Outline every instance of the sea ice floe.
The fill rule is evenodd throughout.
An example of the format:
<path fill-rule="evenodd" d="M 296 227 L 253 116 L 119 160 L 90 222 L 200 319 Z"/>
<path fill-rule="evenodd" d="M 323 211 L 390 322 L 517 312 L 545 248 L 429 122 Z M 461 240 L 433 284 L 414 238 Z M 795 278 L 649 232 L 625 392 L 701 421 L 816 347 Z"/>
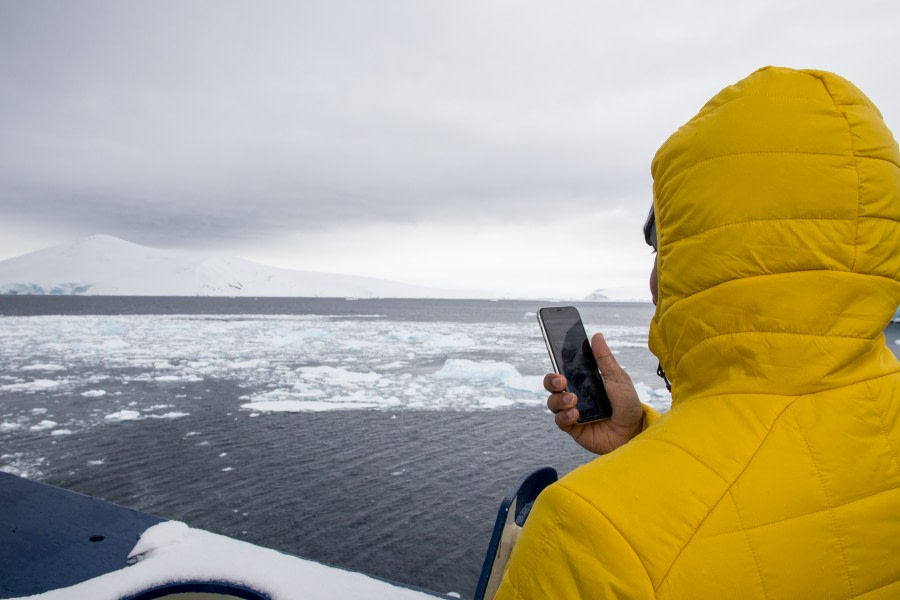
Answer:
<path fill-rule="evenodd" d="M 58 388 L 65 382 L 59 380 L 37 379 L 29 382 L 24 382 L 0 386 L 0 392 L 15 392 L 36 393 Z"/>
<path fill-rule="evenodd" d="M 376 365 L 379 370 L 386 371 L 394 370 L 402 368 L 408 365 L 408 362 L 395 361 L 390 363 L 380 365 Z"/>
<path fill-rule="evenodd" d="M 175 419 L 190 416 L 190 413 L 175 411 L 170 412 L 159 415 L 148 415 L 148 417 L 156 419 Z"/>
<path fill-rule="evenodd" d="M 240 360 L 231 362 L 228 366 L 232 369 L 253 369 L 262 368 L 268 366 L 269 362 L 263 359 L 251 359 L 247 360 Z"/>
<path fill-rule="evenodd" d="M 373 409 L 380 408 L 381 404 L 374 402 L 339 402 L 317 401 L 284 400 L 280 401 L 267 401 L 253 402 L 241 405 L 242 409 L 265 412 L 291 412 L 295 413 L 304 412 L 316 412 L 340 410 L 352 410 Z"/>
<path fill-rule="evenodd" d="M 29 428 L 32 431 L 40 431 L 54 428 L 59 424 L 55 421 L 49 420 L 43 420 Z"/>
<path fill-rule="evenodd" d="M 48 363 L 46 364 L 32 364 L 24 366 L 19 369 L 22 371 L 44 371 L 48 372 L 57 371 L 65 371 L 68 367 L 56 364 Z"/>
<path fill-rule="evenodd" d="M 41 468 L 47 460 L 43 457 L 35 457 L 19 452 L 0 455 L 0 472 L 3 472 L 29 479 L 40 479 L 44 476 Z"/>
<path fill-rule="evenodd" d="M 143 417 L 139 411 L 129 410 L 122 410 L 109 414 L 104 417 L 107 421 L 113 422 L 130 421 L 139 420 Z"/>
<path fill-rule="evenodd" d="M 614 351 L 618 349 L 625 348 L 646 348 L 646 342 L 641 341 L 617 340 L 613 339 L 611 340 L 607 340 L 607 345 Z"/>
<path fill-rule="evenodd" d="M 466 359 L 450 359 L 445 362 L 443 367 L 434 374 L 434 378 L 477 382 L 482 385 L 486 383 L 529 392 L 543 393 L 542 382 L 542 376 L 523 377 L 513 365 L 501 362 L 479 362 Z"/>
<path fill-rule="evenodd" d="M 196 382 L 203 381 L 204 378 L 196 375 L 166 375 L 162 376 L 153 377 L 153 380 L 160 382 Z"/>
<path fill-rule="evenodd" d="M 373 372 L 355 372 L 342 368 L 327 366 L 319 366 L 315 367 L 301 367 L 298 371 L 304 379 L 327 379 L 335 383 L 354 383 L 373 382 L 381 379 L 383 375 Z"/>
<path fill-rule="evenodd" d="M 638 382 L 635 386 L 639 398 L 643 403 L 648 405 L 661 412 L 667 411 L 671 404 L 671 394 L 664 388 L 652 388 L 644 383 Z"/>
<path fill-rule="evenodd" d="M 478 407 L 482 409 L 493 409 L 509 407 L 515 405 L 518 401 L 500 397 L 480 396 L 478 400 Z"/>
<path fill-rule="evenodd" d="M 190 415 L 190 413 L 175 411 L 169 412 L 162 414 L 142 414 L 140 411 L 124 409 L 107 415 L 103 418 L 109 422 L 136 421 L 146 419 L 175 419 L 185 417 Z"/>
<path fill-rule="evenodd" d="M 241 418 L 264 413 L 364 409 L 401 410 L 494 410 L 511 406 L 542 405 L 547 401 L 541 380 L 549 362 L 532 313 L 519 322 L 493 323 L 421 322 L 302 315 L 160 315 L 4 317 L 4 335 L 0 340 L 0 355 L 14 365 L 0 374 L 0 396 L 15 394 L 30 396 L 64 414 L 68 397 L 90 398 L 96 411 L 80 426 L 188 416 L 187 405 L 208 401 L 210 393 L 190 384 L 204 382 L 238 387 L 234 393 L 222 393 L 227 387 L 216 388 L 216 401 L 225 414 L 241 406 Z M 646 343 L 646 328 L 620 325 L 604 328 L 608 344 L 625 353 Z M 10 403 L 0 429 L 11 432 L 36 426 L 49 416 Z M 638 384 L 642 400 L 664 410 L 670 400 L 665 391 Z M 532 366 L 532 372 L 522 371 L 522 365 Z"/>
<path fill-rule="evenodd" d="M 409 344 L 415 346 L 419 346 L 424 349 L 451 349 L 455 348 L 464 349 L 469 349 L 479 345 L 468 334 L 461 332 L 453 332 L 449 333 L 439 332 L 425 332 L 408 329 L 391 332 L 388 336 L 388 339 L 405 344 Z"/>

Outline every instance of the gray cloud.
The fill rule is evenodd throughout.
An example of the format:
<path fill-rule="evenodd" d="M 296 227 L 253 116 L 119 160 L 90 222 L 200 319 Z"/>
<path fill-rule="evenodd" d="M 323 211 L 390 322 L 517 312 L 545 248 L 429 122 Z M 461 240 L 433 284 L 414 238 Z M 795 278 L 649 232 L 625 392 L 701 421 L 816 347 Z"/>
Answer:
<path fill-rule="evenodd" d="M 898 9 L 891 3 L 870 2 L 834 18 L 821 2 L 757 3 L 735 7 L 709 1 L 687 10 L 662 2 L 649 9 L 642 3 L 610 10 L 601 3 L 362 1 L 252 2 L 209 1 L 77 2 L 2 2 L 0 10 L 0 202 L 18 222 L 51 223 L 79 234 L 107 231 L 137 241 L 184 245 L 263 238 L 272 231 L 315 231 L 336 223 L 487 220 L 539 223 L 548 210 L 577 213 L 625 205 L 638 223 L 644 216 L 650 192 L 649 162 L 656 147 L 718 89 L 780 56 L 835 58 L 836 65 L 794 64 L 789 66 L 846 67 L 877 90 L 893 110 L 898 107 L 897 82 L 867 57 L 854 55 L 854 33 L 828 39 L 833 31 L 883 30 L 885 22 L 897 23 Z M 896 55 L 897 41 L 869 42 L 869 51 Z"/>

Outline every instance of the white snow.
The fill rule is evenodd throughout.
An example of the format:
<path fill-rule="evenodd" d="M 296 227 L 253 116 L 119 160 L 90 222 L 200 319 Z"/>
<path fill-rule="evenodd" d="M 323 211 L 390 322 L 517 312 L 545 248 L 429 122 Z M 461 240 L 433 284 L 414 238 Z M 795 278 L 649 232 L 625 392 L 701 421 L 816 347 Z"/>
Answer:
<path fill-rule="evenodd" d="M 426 600 L 434 596 L 395 585 L 358 573 L 330 567 L 205 531 L 191 528 L 181 522 L 169 521 L 155 525 L 144 532 L 128 557 L 136 564 L 69 587 L 31 596 L 33 600 L 69 600 L 73 598 L 89 598 L 93 600 L 115 600 L 157 586 L 176 581 L 201 581 L 234 582 L 266 594 L 273 600 Z"/>
<path fill-rule="evenodd" d="M 427 288 L 372 278 L 326 273 L 280 269 L 233 257 L 155 249 L 139 245 L 106 235 L 95 235 L 67 244 L 44 249 L 0 262 L 0 294 L 58 294 L 188 296 L 352 297 L 361 298 L 375 297 L 444 298 L 473 296 L 465 293 Z"/>

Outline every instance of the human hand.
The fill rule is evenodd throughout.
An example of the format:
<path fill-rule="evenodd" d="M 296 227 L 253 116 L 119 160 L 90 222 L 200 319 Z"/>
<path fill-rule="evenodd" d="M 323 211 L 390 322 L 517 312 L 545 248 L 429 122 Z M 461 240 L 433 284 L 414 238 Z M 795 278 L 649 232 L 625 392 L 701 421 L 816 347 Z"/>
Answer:
<path fill-rule="evenodd" d="M 605 454 L 628 442 L 642 430 L 643 418 L 643 410 L 636 391 L 630 377 L 617 363 L 602 334 L 596 333 L 591 340 L 591 347 L 601 373 L 612 408 L 612 416 L 608 419 L 581 424 L 577 422 L 579 415 L 576 405 L 577 398 L 574 394 L 565 391 L 567 383 L 565 376 L 555 373 L 547 374 L 544 378 L 544 387 L 550 394 L 547 405 L 551 412 L 555 414 L 555 421 L 558 427 L 567 433 L 582 447 L 597 454 Z"/>

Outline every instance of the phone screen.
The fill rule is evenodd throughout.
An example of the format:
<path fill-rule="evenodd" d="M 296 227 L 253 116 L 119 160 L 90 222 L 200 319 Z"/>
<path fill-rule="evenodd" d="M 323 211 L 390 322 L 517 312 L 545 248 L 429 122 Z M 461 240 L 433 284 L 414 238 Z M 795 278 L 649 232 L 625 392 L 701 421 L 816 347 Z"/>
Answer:
<path fill-rule="evenodd" d="M 577 396 L 577 407 L 579 411 L 579 422 L 586 422 L 611 417 L 612 409 L 579 313 L 573 306 L 541 308 L 538 312 L 538 318 L 553 363 L 554 371 L 566 377 L 568 390 Z"/>

